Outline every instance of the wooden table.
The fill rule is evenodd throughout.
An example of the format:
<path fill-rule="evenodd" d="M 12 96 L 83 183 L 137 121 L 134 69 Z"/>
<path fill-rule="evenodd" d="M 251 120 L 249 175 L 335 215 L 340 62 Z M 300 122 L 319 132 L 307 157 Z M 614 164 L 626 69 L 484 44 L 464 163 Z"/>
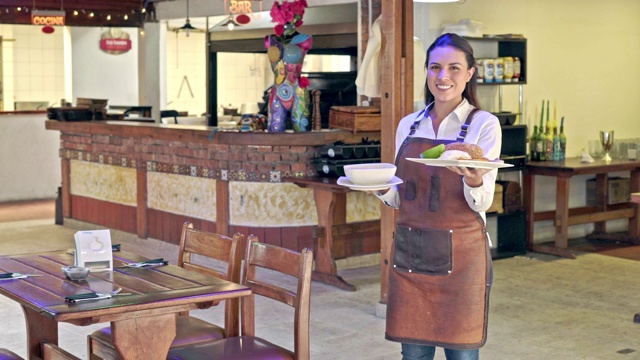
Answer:
<path fill-rule="evenodd" d="M 613 160 L 608 163 L 598 159 L 592 163 L 581 163 L 578 158 L 569 158 L 563 161 L 529 162 L 525 171 L 523 193 L 525 206 L 527 214 L 526 229 L 528 250 L 551 254 L 569 258 L 575 258 L 572 252 L 568 250 L 568 226 L 590 223 L 595 223 L 594 237 L 606 237 L 606 221 L 610 220 L 627 218 L 629 222 L 627 235 L 622 240 L 637 243 L 640 236 L 640 204 L 634 203 L 628 203 L 611 205 L 607 204 L 608 180 L 608 173 L 630 171 L 630 189 L 631 193 L 640 191 L 640 160 Z M 569 209 L 570 180 L 573 176 L 594 174 L 596 178 L 596 205 Z M 534 212 L 535 187 L 534 176 L 548 176 L 555 177 L 557 181 L 555 211 Z M 555 240 L 553 245 L 534 244 L 534 221 L 553 220 L 555 228 Z"/>
<path fill-rule="evenodd" d="M 345 280 L 337 274 L 337 269 L 335 261 L 331 251 L 333 240 L 333 235 L 331 230 L 334 224 L 342 224 L 346 223 L 346 194 L 350 189 L 336 184 L 336 179 L 324 178 L 289 178 L 285 181 L 289 181 L 301 187 L 313 189 L 317 212 L 318 220 L 318 226 L 322 228 L 324 232 L 321 241 L 318 242 L 315 254 L 315 267 L 312 275 L 312 279 L 336 286 L 347 291 L 356 291 L 356 287 Z"/>
<path fill-rule="evenodd" d="M 177 312 L 208 308 L 217 304 L 222 300 L 247 296 L 252 292 L 247 287 L 170 265 L 150 268 L 116 268 L 112 271 L 91 273 L 86 281 L 74 282 L 67 279 L 61 272 L 61 266 L 73 264 L 73 256 L 65 253 L 47 253 L 0 257 L 0 272 L 17 272 L 25 274 L 44 274 L 37 277 L 0 281 L 0 293 L 19 303 L 23 309 L 26 323 L 28 359 L 41 359 L 40 342 L 45 341 L 58 344 L 58 322 L 65 322 L 81 326 L 105 322 L 111 322 L 114 343 L 123 359 L 165 359 L 176 332 L 175 324 Z M 64 298 L 70 295 L 89 292 L 107 293 L 122 287 L 122 292 L 134 294 L 129 296 L 119 296 L 103 300 L 84 301 L 73 304 L 65 302 Z M 114 253 L 114 267 L 127 262 L 139 262 L 147 259 L 124 251 Z"/>
<path fill-rule="evenodd" d="M 318 219 L 318 232 L 316 236 L 318 240 L 317 249 L 315 253 L 315 266 L 312 279 L 349 291 L 356 291 L 356 287 L 345 280 L 337 274 L 335 259 L 368 253 L 362 243 L 348 246 L 341 240 L 342 247 L 338 245 L 338 237 L 348 237 L 352 244 L 359 241 L 365 242 L 361 235 L 365 233 L 380 233 L 380 221 L 378 220 L 347 224 L 346 219 L 347 212 L 346 207 L 346 194 L 352 190 L 336 184 L 337 179 L 333 178 L 305 177 L 307 178 L 284 178 L 283 180 L 297 185 L 301 187 L 313 189 Z M 377 235 L 376 246 L 369 246 L 376 252 L 380 253 L 380 246 L 379 235 Z"/>

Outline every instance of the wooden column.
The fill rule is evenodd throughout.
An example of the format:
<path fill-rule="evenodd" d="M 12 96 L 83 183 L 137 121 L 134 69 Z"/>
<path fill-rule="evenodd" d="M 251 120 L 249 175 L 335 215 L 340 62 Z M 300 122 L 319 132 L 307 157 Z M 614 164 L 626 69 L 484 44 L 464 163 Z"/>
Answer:
<path fill-rule="evenodd" d="M 413 0 L 382 0 L 382 43 L 380 68 L 381 78 L 381 161 L 393 163 L 395 159 L 395 134 L 398 123 L 405 116 L 413 112 Z M 386 304 L 388 292 L 388 277 L 390 261 L 390 252 L 394 233 L 396 210 L 383 206 L 381 216 L 381 295 L 380 302 Z"/>
<path fill-rule="evenodd" d="M 63 216 L 69 218 L 71 217 L 71 206 L 70 183 L 70 159 L 61 159 L 61 176 L 62 198 L 63 212 Z"/>
<path fill-rule="evenodd" d="M 230 212 L 229 207 L 230 203 L 229 194 L 229 181 L 216 180 L 216 233 L 227 236 L 229 236 L 229 218 Z"/>
<path fill-rule="evenodd" d="M 138 167 L 136 172 L 137 198 L 136 217 L 136 221 L 137 235 L 141 238 L 147 238 L 148 234 L 148 220 L 147 216 L 148 212 L 147 205 L 147 173 L 146 168 Z"/>

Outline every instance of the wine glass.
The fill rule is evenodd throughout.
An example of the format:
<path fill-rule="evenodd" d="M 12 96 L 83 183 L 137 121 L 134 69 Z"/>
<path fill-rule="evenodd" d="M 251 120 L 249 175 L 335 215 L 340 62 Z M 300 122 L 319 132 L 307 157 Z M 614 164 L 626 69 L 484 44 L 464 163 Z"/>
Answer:
<path fill-rule="evenodd" d="M 613 130 L 611 131 L 600 131 L 600 141 L 604 150 L 604 155 L 602 159 L 606 162 L 610 162 L 612 159 L 609 153 L 613 145 L 614 139 L 614 132 Z"/>

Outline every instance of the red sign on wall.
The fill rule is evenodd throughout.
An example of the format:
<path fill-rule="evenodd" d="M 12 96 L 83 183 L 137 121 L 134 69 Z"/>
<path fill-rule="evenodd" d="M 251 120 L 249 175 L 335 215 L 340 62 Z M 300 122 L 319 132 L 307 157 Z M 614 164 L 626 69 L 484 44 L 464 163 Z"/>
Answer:
<path fill-rule="evenodd" d="M 119 28 L 110 28 L 109 31 L 104 32 L 101 36 L 100 45 L 100 49 L 105 52 L 111 54 L 120 54 L 128 52 L 132 47 L 132 43 L 130 37 L 128 33 L 123 31 Z"/>
<path fill-rule="evenodd" d="M 106 52 L 112 52 L 123 53 L 129 51 L 131 48 L 132 44 L 130 39 L 119 39 L 108 38 L 104 39 L 101 39 L 100 44 L 100 49 Z"/>

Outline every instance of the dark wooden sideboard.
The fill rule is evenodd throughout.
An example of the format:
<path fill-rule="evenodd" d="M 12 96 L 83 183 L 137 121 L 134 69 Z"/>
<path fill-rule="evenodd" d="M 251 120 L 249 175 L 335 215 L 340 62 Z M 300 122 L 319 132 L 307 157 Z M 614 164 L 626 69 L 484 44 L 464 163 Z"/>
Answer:
<path fill-rule="evenodd" d="M 582 163 L 579 158 L 568 158 L 563 161 L 529 162 L 525 172 L 523 193 L 525 206 L 527 214 L 526 228 L 528 249 L 532 251 L 551 254 L 568 258 L 575 258 L 574 254 L 568 249 L 568 226 L 593 223 L 595 227 L 593 235 L 600 237 L 608 237 L 606 230 L 606 221 L 625 218 L 629 221 L 627 235 L 618 240 L 638 243 L 640 235 L 640 204 L 634 202 L 618 204 L 608 204 L 609 174 L 615 172 L 630 172 L 629 184 L 630 192 L 635 193 L 640 192 L 640 160 L 613 160 L 609 163 L 599 159 L 592 163 Z M 596 205 L 569 208 L 570 181 L 572 177 L 579 175 L 596 175 Z M 556 191 L 555 210 L 535 212 L 534 206 L 535 192 L 535 176 L 548 176 L 556 178 Z M 534 243 L 534 222 L 544 220 L 552 220 L 555 228 L 555 237 L 553 245 L 540 244 Z"/>

